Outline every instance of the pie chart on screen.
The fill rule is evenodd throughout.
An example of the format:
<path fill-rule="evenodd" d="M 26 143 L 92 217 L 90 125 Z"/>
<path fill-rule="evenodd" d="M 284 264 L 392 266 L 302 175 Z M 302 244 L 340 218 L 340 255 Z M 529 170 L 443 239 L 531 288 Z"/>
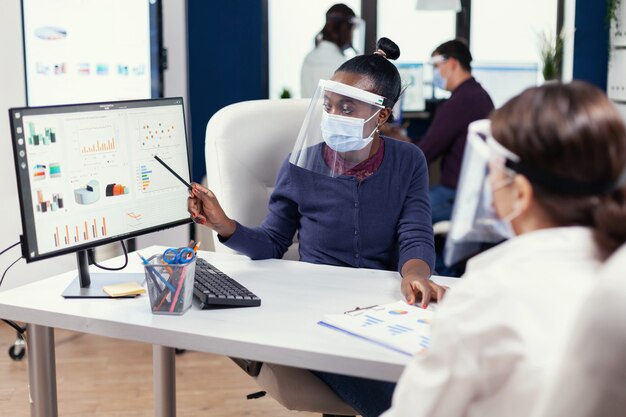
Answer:
<path fill-rule="evenodd" d="M 63 39 L 67 37 L 67 31 L 61 28 L 52 26 L 43 26 L 35 29 L 35 35 L 39 38 L 45 40 L 56 40 Z"/>

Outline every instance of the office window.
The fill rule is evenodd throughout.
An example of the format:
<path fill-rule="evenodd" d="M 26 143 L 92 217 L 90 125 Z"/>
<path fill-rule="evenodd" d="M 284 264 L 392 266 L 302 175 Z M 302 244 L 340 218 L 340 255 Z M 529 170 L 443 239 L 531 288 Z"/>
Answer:
<path fill-rule="evenodd" d="M 522 2 L 515 0 L 472 0 L 471 21 L 471 49 L 474 60 L 473 66 L 477 69 L 475 76 L 486 88 L 494 100 L 494 104 L 498 107 L 511 97 L 528 87 L 542 81 L 540 51 L 542 36 L 555 37 L 557 20 L 557 0 L 527 0 Z M 490 92 L 488 87 L 495 89 Z M 535 76 L 531 75 L 534 70 Z"/>
<path fill-rule="evenodd" d="M 430 98 L 434 96 L 438 98 L 448 97 L 450 93 L 432 87 L 432 67 L 424 64 L 429 60 L 433 50 L 442 43 L 455 38 L 456 34 L 456 11 L 432 11 L 416 10 L 416 0 L 378 0 L 377 23 L 377 39 L 383 36 L 392 40 L 398 44 L 401 54 L 397 62 L 401 69 L 405 64 L 410 65 L 421 64 L 424 87 L 423 94 L 424 98 Z M 403 77 L 403 84 L 407 87 L 410 83 Z"/>
<path fill-rule="evenodd" d="M 397 43 L 401 51 L 401 55 L 398 62 L 415 62 L 424 63 L 429 59 L 433 50 L 441 43 L 455 38 L 456 26 L 456 13 L 452 11 L 417 11 L 416 6 L 416 0 L 378 0 L 377 37 L 385 36 Z"/>
<path fill-rule="evenodd" d="M 269 98 L 279 98 L 284 90 L 288 90 L 292 97 L 300 97 L 300 73 L 302 63 L 307 53 L 315 47 L 315 37 L 325 24 L 325 12 L 338 1 L 334 0 L 325 1 L 319 0 L 314 1 L 300 0 L 268 0 Z M 342 0 L 342 2 L 354 10 L 356 15 L 360 16 L 361 0 Z"/>

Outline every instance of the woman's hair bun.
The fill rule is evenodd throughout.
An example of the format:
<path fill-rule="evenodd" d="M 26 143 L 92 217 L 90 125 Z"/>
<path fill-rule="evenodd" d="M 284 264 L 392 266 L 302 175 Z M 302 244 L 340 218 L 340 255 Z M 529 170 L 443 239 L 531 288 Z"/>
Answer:
<path fill-rule="evenodd" d="M 387 59 L 391 60 L 395 60 L 399 58 L 400 54 L 400 50 L 397 44 L 391 40 L 385 37 L 381 37 L 377 42 L 376 49 L 382 51 Z"/>

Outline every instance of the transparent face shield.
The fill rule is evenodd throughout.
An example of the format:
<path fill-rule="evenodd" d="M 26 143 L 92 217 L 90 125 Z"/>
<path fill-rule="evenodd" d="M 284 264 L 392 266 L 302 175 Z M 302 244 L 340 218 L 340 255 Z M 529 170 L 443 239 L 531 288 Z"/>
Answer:
<path fill-rule="evenodd" d="M 311 171 L 334 177 L 341 175 L 350 175 L 350 171 L 369 157 L 373 141 L 378 128 L 378 115 L 385 106 L 386 98 L 345 84 L 327 80 L 321 80 L 311 102 L 290 158 L 292 164 Z"/>
<path fill-rule="evenodd" d="M 433 74 L 432 78 L 432 82 L 433 86 L 438 88 L 441 90 L 446 90 L 447 84 L 447 79 L 442 76 L 441 71 L 441 66 L 446 62 L 448 58 L 443 55 L 433 55 L 428 62 L 432 67 Z"/>
<path fill-rule="evenodd" d="M 364 54 L 365 44 L 365 26 L 366 24 L 364 20 L 357 17 L 354 17 L 349 20 L 352 26 L 352 39 L 351 48 L 345 51 L 344 50 L 344 55 L 349 58 L 358 55 Z"/>
<path fill-rule="evenodd" d="M 509 223 L 499 217 L 493 204 L 493 192 L 512 183 L 516 173 L 506 167 L 506 161 L 519 162 L 519 157 L 502 146 L 490 135 L 490 120 L 480 120 L 470 124 L 468 128 L 468 134 L 457 193 L 451 221 L 451 227 L 446 239 L 446 244 L 444 252 L 444 261 L 446 265 L 451 266 L 476 254 L 480 251 L 483 244 L 488 243 L 496 243 L 513 236 Z"/>

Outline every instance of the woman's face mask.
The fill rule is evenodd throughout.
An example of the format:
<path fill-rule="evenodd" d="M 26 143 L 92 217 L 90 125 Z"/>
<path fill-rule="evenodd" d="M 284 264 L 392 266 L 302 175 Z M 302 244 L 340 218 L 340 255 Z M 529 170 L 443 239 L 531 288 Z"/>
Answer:
<path fill-rule="evenodd" d="M 362 150 L 372 142 L 373 136 L 377 129 L 377 126 L 367 137 L 363 137 L 364 125 L 379 114 L 380 109 L 367 120 L 339 115 L 331 114 L 324 111 L 321 118 L 321 131 L 325 142 L 329 147 L 337 152 L 346 152 Z"/>
<path fill-rule="evenodd" d="M 447 79 L 442 76 L 439 68 L 434 68 L 433 71 L 433 84 L 438 88 L 445 90 L 446 88 L 447 83 Z"/>
<path fill-rule="evenodd" d="M 514 181 L 514 177 L 506 177 L 492 182 L 488 177 L 485 183 L 483 199 L 483 208 L 485 218 L 489 219 L 491 224 L 492 229 L 495 233 L 503 238 L 508 239 L 515 237 L 516 233 L 511 223 L 520 213 L 516 203 L 513 203 L 512 211 L 508 214 L 502 217 L 498 215 L 495 205 L 495 193 L 504 188 L 512 185 Z"/>
<path fill-rule="evenodd" d="M 481 223 L 488 228 L 493 235 L 505 239 L 513 238 L 516 234 L 511 224 L 512 219 L 507 216 L 501 219 L 498 215 L 494 205 L 494 198 L 493 194 L 499 189 L 498 186 L 492 187 L 489 181 L 486 181 L 483 190 L 483 195 L 481 199 L 482 205 Z M 514 211 L 512 214 L 515 215 Z"/>

